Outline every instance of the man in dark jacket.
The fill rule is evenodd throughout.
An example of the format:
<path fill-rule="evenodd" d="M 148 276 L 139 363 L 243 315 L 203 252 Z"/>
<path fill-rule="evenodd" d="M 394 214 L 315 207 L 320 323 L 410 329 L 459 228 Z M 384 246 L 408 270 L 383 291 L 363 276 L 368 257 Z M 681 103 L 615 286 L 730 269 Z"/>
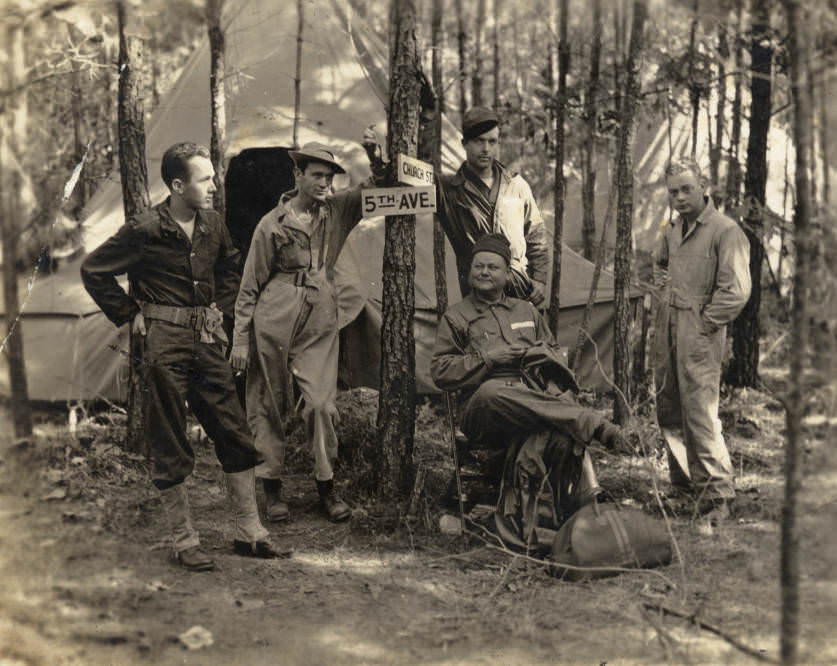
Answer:
<path fill-rule="evenodd" d="M 463 295 L 469 292 L 470 260 L 474 243 L 486 234 L 499 233 L 508 240 L 510 248 L 510 270 L 506 291 L 508 295 L 527 300 L 541 308 L 545 298 L 545 285 L 550 267 L 550 244 L 544 223 L 528 183 L 519 175 L 510 173 L 499 161 L 499 118 L 493 110 L 477 106 L 465 114 L 462 130 L 466 159 L 453 176 L 437 174 L 437 216 L 456 255 L 460 287 Z M 380 159 L 380 151 L 373 133 L 364 136 L 364 145 L 374 166 Z"/>
<path fill-rule="evenodd" d="M 238 554 L 265 557 L 281 556 L 259 518 L 255 496 L 254 468 L 260 461 L 234 386 L 232 371 L 223 354 L 222 313 L 232 316 L 239 283 L 239 256 L 219 215 L 211 210 L 214 172 L 207 149 L 190 142 L 172 145 L 163 156 L 161 172 L 171 196 L 151 210 L 127 220 L 124 226 L 85 259 L 81 271 L 86 289 L 105 314 L 117 327 L 130 322 L 134 335 L 142 336 L 141 378 L 144 392 L 144 415 L 152 463 L 152 481 L 159 490 L 170 521 L 176 560 L 189 571 L 214 569 L 214 562 L 202 549 L 191 519 L 184 481 L 194 468 L 194 454 L 186 433 L 185 400 L 215 445 L 215 450 L 224 472 L 234 514 L 234 549 Z M 117 283 L 116 276 L 127 273 L 130 289 L 128 293 Z"/>

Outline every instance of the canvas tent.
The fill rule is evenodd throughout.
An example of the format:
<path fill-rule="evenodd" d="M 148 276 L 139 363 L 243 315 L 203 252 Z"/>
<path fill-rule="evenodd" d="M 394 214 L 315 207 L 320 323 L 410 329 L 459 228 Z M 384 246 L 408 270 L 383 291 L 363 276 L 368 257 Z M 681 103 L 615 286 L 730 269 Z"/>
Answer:
<path fill-rule="evenodd" d="M 365 128 L 374 123 L 380 136 L 385 136 L 386 80 L 379 65 L 387 60 L 375 39 L 338 0 L 304 0 L 301 109 L 297 125 L 298 143 L 319 140 L 332 146 L 349 173 L 334 184 L 338 188 L 362 181 L 369 167 L 359 141 Z M 24 294 L 25 308 L 21 318 L 31 398 L 37 400 L 80 400 L 125 397 L 127 330 L 116 330 L 86 294 L 79 277 L 80 258 L 62 265 L 57 273 L 38 280 L 30 294 Z M 297 18 L 294 3 L 274 3 L 267 0 L 244 0 L 226 5 L 226 76 L 227 159 L 257 151 L 291 147 L 294 128 L 294 76 L 296 61 Z M 342 379 L 351 385 L 376 385 L 381 298 L 380 283 L 383 243 L 383 219 L 363 221 L 350 236 L 337 269 L 342 334 Z M 164 97 L 147 126 L 147 151 L 150 195 L 154 203 L 166 196 L 158 169 L 164 149 L 176 141 L 189 140 L 209 144 L 209 44 L 204 43 L 194 52 L 172 90 Z M 427 367 L 435 334 L 435 294 L 432 253 L 432 218 L 417 219 L 416 328 L 418 391 L 433 391 Z M 565 345 L 573 343 L 594 267 L 567 248 L 563 256 L 561 331 L 559 337 Z M 85 251 L 95 248 L 124 222 L 117 173 L 88 204 L 85 221 Z M 612 278 L 605 273 L 601 282 L 592 327 L 604 367 L 610 367 L 612 350 Z M 456 169 L 464 157 L 457 132 L 448 122 L 443 131 L 443 168 Z M 584 352 L 580 377 L 585 384 L 603 386 L 591 345 Z M 453 253 L 447 246 L 448 289 L 452 303 L 459 297 Z M 8 394 L 7 372 L 0 372 L 0 391 Z M 228 224 L 236 225 L 235 211 L 228 210 Z"/>

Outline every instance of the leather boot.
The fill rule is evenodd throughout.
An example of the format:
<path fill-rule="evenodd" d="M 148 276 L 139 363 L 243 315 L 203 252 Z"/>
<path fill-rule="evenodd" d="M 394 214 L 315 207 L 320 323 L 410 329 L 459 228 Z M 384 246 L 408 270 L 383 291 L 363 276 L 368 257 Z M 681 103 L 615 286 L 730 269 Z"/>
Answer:
<path fill-rule="evenodd" d="M 198 534 L 192 524 L 187 492 L 183 483 L 179 483 L 159 492 L 171 533 L 175 559 L 184 568 L 191 571 L 205 571 L 215 569 L 215 562 L 201 549 Z"/>
<path fill-rule="evenodd" d="M 326 481 L 317 480 L 316 482 L 319 495 L 321 508 L 332 522 L 340 522 L 349 518 L 352 512 L 349 506 L 336 494 L 333 484 L 333 478 Z"/>
<path fill-rule="evenodd" d="M 265 496 L 265 508 L 268 521 L 275 522 L 287 521 L 290 517 L 288 504 L 281 500 L 282 481 L 279 479 L 262 479 Z"/>
<path fill-rule="evenodd" d="M 263 558 L 286 557 L 291 552 L 278 548 L 271 540 L 268 532 L 261 522 L 259 517 L 255 491 L 255 472 L 253 468 L 242 472 L 224 474 L 232 508 L 234 523 L 234 538 L 233 542 L 234 550 L 237 554 Z"/>

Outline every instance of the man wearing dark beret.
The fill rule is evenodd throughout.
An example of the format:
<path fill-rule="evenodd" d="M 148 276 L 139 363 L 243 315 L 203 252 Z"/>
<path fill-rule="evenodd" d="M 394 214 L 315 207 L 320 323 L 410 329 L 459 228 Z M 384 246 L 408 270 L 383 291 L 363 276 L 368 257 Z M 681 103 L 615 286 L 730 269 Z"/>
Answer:
<path fill-rule="evenodd" d="M 449 308 L 439 324 L 431 367 L 431 376 L 439 389 L 459 392 L 463 403 L 461 427 L 470 441 L 498 447 L 506 446 L 524 436 L 546 430 L 559 432 L 570 440 L 583 457 L 580 485 L 592 496 L 598 491 L 593 466 L 584 448 L 594 439 L 614 448 L 624 448 L 626 444 L 619 429 L 594 411 L 580 406 L 572 395 L 577 386 L 571 372 L 562 363 L 562 356 L 543 317 L 532 303 L 506 295 L 506 289 L 511 276 L 510 260 L 513 256 L 509 242 L 501 234 L 488 234 L 477 240 L 473 247 L 469 275 L 470 292 L 461 302 Z M 539 358 L 551 357 L 566 381 L 558 380 L 557 390 L 540 390 L 524 380 L 528 361 L 536 350 Z"/>
<path fill-rule="evenodd" d="M 499 118 L 493 110 L 476 106 L 465 113 L 462 129 L 466 160 L 454 175 L 439 175 L 437 190 L 437 216 L 456 255 L 459 281 L 463 296 L 470 290 L 468 276 L 473 245 L 477 240 L 489 233 L 499 233 L 508 240 L 510 247 L 510 276 L 506 290 L 509 295 L 529 301 L 541 308 L 545 298 L 545 285 L 550 265 L 550 246 L 542 218 L 528 183 L 519 175 L 510 173 L 499 161 Z M 363 142 L 374 166 L 376 159 L 377 143 Z"/>

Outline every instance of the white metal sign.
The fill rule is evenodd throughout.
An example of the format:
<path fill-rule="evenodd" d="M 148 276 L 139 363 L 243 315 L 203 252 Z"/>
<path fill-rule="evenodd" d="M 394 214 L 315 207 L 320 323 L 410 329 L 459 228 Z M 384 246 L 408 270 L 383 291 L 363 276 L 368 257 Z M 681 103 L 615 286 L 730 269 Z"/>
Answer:
<path fill-rule="evenodd" d="M 431 164 L 404 154 L 399 153 L 397 157 L 397 174 L 398 182 L 405 184 L 418 186 L 435 185 L 435 176 L 433 167 Z"/>
<path fill-rule="evenodd" d="M 362 216 L 365 218 L 390 215 L 403 215 L 429 213 L 436 212 L 436 191 L 434 186 L 425 186 L 421 187 L 406 187 L 362 189 Z"/>

